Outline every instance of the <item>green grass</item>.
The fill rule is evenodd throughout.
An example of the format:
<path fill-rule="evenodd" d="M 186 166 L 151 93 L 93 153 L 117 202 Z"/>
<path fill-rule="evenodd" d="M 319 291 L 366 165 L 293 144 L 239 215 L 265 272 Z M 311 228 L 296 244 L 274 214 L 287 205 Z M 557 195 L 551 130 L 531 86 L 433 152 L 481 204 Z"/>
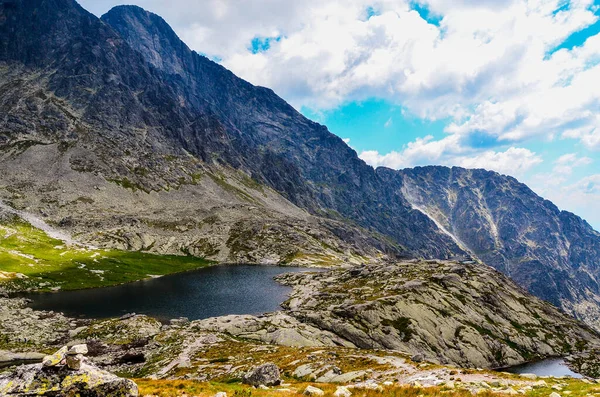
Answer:
<path fill-rule="evenodd" d="M 12 291 L 29 290 L 49 291 L 57 288 L 68 290 L 91 288 L 115 285 L 151 277 L 196 269 L 210 265 L 209 261 L 195 257 L 164 255 L 155 255 L 147 253 L 113 250 L 91 249 L 65 246 L 63 242 L 49 237 L 44 232 L 25 223 L 16 222 L 6 225 L 0 225 L 0 273 L 0 284 Z M 19 278 L 19 274 L 27 276 Z"/>

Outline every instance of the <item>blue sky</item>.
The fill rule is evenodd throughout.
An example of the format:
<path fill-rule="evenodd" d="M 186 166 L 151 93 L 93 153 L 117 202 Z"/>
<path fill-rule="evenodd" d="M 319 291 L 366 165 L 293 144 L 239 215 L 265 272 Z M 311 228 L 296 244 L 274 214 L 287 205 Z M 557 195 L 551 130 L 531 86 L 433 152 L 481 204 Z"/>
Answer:
<path fill-rule="evenodd" d="M 348 0 L 344 2 L 333 0 L 247 0 L 241 8 L 236 0 L 210 0 L 200 3 L 190 0 L 174 0 L 168 4 L 159 0 L 136 0 L 132 2 L 164 17 L 190 47 L 214 59 L 251 83 L 270 87 L 309 118 L 322 123 L 346 141 L 369 165 L 399 168 L 430 164 L 484 168 L 514 176 L 563 209 L 576 212 L 600 231 L 600 158 L 600 40 L 600 0 Z M 118 0 L 82 0 L 82 5 L 99 16 L 122 1 Z"/>

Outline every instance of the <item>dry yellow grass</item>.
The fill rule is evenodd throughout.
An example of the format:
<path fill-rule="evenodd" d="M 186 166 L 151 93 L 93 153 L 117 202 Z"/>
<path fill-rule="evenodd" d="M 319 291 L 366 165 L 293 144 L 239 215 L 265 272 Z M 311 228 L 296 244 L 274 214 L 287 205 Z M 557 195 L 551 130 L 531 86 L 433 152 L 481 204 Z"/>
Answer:
<path fill-rule="evenodd" d="M 176 397 L 185 395 L 191 397 L 212 397 L 218 392 L 226 392 L 228 396 L 239 397 L 284 397 L 301 395 L 307 386 L 311 385 L 324 391 L 326 396 L 332 396 L 338 385 L 329 384 L 295 383 L 285 386 L 264 390 L 257 389 L 237 383 L 232 384 L 220 383 L 204 383 L 180 380 L 160 380 L 138 379 L 136 381 L 140 389 L 140 396 Z M 393 386 L 385 388 L 381 391 L 352 389 L 353 396 L 360 397 L 380 397 L 384 396 L 395 397 L 472 397 L 471 392 L 464 390 L 450 390 L 439 387 L 420 388 L 408 386 Z M 488 392 L 477 394 L 481 397 L 501 396 L 500 395 Z M 290 389 L 285 391 L 279 389 Z"/>

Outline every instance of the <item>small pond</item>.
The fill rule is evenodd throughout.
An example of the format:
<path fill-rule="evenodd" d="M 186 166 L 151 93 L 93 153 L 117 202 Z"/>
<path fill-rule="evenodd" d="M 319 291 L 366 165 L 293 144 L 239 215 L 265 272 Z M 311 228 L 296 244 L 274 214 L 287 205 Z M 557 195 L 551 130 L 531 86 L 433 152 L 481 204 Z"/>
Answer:
<path fill-rule="evenodd" d="M 553 376 L 557 377 L 564 376 L 570 376 L 574 378 L 583 378 L 580 374 L 573 372 L 566 364 L 562 358 L 551 358 L 543 360 L 524 364 L 507 368 L 501 369 L 501 371 L 519 374 L 534 374 L 540 376 Z"/>

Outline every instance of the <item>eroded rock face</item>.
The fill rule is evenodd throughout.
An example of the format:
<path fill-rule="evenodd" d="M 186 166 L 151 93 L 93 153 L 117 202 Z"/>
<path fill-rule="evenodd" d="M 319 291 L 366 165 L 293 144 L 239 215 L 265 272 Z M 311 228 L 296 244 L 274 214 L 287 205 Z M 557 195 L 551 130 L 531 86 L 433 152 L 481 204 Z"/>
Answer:
<path fill-rule="evenodd" d="M 277 278 L 295 289 L 285 306 L 288 314 L 305 323 L 343 338 L 362 348 L 398 350 L 412 355 L 416 361 L 424 360 L 467 367 L 491 368 L 508 366 L 542 357 L 563 355 L 600 342 L 599 335 L 581 323 L 564 314 L 551 305 L 528 294 L 500 273 L 486 266 L 434 261 L 415 261 L 386 265 L 362 266 L 347 270 L 336 270 L 324 273 L 282 275 Z"/>
<path fill-rule="evenodd" d="M 88 364 L 82 363 L 79 370 L 72 370 L 65 366 L 59 367 L 45 367 L 41 364 L 21 366 L 11 373 L 0 375 L 0 395 L 7 396 L 38 396 L 57 397 L 77 395 L 81 397 L 138 397 L 138 389 L 136 384 L 130 380 L 121 378 Z"/>

